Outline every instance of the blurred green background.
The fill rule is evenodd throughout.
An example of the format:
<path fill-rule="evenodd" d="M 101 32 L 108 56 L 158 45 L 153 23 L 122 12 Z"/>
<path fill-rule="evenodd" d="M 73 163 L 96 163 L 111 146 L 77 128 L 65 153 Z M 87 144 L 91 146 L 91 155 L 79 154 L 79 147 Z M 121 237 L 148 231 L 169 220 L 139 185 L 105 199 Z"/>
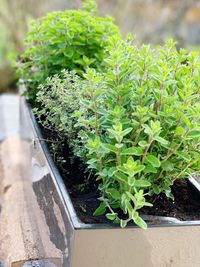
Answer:
<path fill-rule="evenodd" d="M 137 43 L 149 43 L 158 44 L 164 42 L 168 37 L 172 37 L 178 41 L 178 46 L 198 50 L 200 46 L 200 0 L 97 0 L 101 14 L 111 14 L 115 19 L 116 23 L 120 28 L 124 35 L 129 32 L 133 33 L 136 37 Z M 0 92 L 11 89 L 15 87 L 15 81 L 14 74 L 10 65 L 10 54 L 23 51 L 23 42 L 24 36 L 27 30 L 29 21 L 34 18 L 40 17 L 46 13 L 55 10 L 63 10 L 67 8 L 78 8 L 81 4 L 82 0 L 0 0 Z"/>

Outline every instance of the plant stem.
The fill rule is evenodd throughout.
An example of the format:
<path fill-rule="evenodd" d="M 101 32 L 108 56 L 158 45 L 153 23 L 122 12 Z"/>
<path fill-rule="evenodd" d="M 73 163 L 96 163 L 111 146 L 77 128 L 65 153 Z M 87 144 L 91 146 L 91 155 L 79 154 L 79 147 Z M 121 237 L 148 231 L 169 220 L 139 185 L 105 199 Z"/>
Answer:
<path fill-rule="evenodd" d="M 189 166 L 193 164 L 193 163 L 192 159 L 181 172 L 173 179 L 173 183 L 182 176 L 182 175 L 189 167 Z"/>
<path fill-rule="evenodd" d="M 153 141 L 153 139 L 149 139 L 149 144 L 145 149 L 142 159 L 142 164 L 144 164 L 145 159 L 147 155 L 147 153 Z"/>

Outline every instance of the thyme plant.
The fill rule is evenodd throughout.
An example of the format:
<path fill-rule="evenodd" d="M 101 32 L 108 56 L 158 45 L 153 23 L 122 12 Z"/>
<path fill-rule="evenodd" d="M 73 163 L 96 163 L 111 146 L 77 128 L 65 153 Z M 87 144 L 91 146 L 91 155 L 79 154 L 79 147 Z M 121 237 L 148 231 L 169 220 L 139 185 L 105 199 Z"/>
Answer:
<path fill-rule="evenodd" d="M 39 84 L 44 83 L 46 78 L 58 73 L 63 69 L 74 70 L 80 75 L 82 75 L 86 68 L 90 66 L 99 70 L 103 68 L 102 63 L 103 60 L 106 55 L 106 48 L 109 36 L 115 35 L 120 36 L 119 28 L 113 24 L 113 19 L 110 17 L 103 18 L 98 16 L 98 11 L 95 2 L 91 0 L 86 0 L 81 10 L 70 10 L 50 13 L 41 19 L 35 20 L 31 23 L 29 32 L 27 35 L 25 42 L 25 50 L 21 57 L 18 67 L 18 71 L 21 78 L 23 78 L 29 91 L 28 92 L 29 99 L 34 103 Z"/>
<path fill-rule="evenodd" d="M 168 198 L 173 198 L 171 187 L 177 179 L 187 178 L 190 173 L 199 172 L 200 158 L 200 87 L 200 58 L 198 53 L 188 53 L 182 49 L 178 52 L 173 40 L 168 40 L 165 45 L 159 48 L 153 48 L 148 45 L 144 45 L 140 47 L 135 46 L 131 37 L 124 41 L 118 38 L 112 38 L 108 46 L 109 55 L 104 60 L 105 72 L 99 72 L 92 68 L 88 68 L 83 80 L 73 73 L 65 72 L 64 76 L 48 79 L 47 84 L 43 86 L 38 94 L 37 101 L 42 104 L 40 114 L 47 114 L 47 124 L 52 124 L 65 132 L 66 139 L 73 149 L 75 154 L 82 158 L 83 162 L 96 174 L 101 195 L 99 199 L 101 203 L 94 215 L 106 214 L 106 217 L 114 222 L 120 223 L 121 227 L 125 227 L 130 220 L 145 230 L 147 226 L 138 211 L 145 206 L 153 206 L 145 200 L 147 195 L 158 195 L 163 191 Z"/>
<path fill-rule="evenodd" d="M 82 90 L 82 80 L 75 72 L 63 70 L 59 75 L 57 74 L 52 77 L 47 78 L 46 83 L 39 86 L 36 100 L 40 107 L 38 108 L 34 108 L 34 112 L 36 115 L 39 121 L 43 126 L 43 127 L 48 129 L 53 127 L 55 134 L 59 135 L 63 139 L 67 139 L 70 147 L 73 151 L 74 155 L 78 156 L 82 155 L 80 145 L 78 138 L 78 129 L 74 127 L 77 121 L 73 114 L 80 109 L 80 97 Z M 59 149 L 59 147 L 56 149 L 55 145 L 55 150 Z"/>

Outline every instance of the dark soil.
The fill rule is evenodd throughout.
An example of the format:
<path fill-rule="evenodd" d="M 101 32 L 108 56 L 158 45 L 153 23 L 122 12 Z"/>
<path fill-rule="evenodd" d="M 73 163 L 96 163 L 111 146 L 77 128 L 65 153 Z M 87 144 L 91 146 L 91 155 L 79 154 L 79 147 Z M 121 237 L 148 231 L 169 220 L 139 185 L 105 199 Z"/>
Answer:
<path fill-rule="evenodd" d="M 84 171 L 85 168 L 79 159 L 72 159 L 72 154 L 68 147 L 64 142 L 61 147 L 59 144 L 59 156 L 65 159 L 65 164 L 57 164 L 59 170 L 65 183 L 78 216 L 81 221 L 85 223 L 111 223 L 103 216 L 93 216 L 93 213 L 99 205 L 100 203 L 97 198 L 100 197 L 97 183 L 94 176 Z M 163 194 L 149 198 L 148 201 L 153 203 L 153 207 L 146 207 L 140 210 L 140 214 L 173 217 L 182 221 L 193 220 L 200 220 L 200 194 L 186 179 L 182 179 L 175 182 L 175 183 L 172 187 L 172 192 L 174 196 L 175 200 L 173 201 L 169 199 Z M 45 139 L 52 140 L 52 134 L 49 130 L 42 130 Z M 53 135 L 53 139 L 55 142 L 55 132 Z M 56 138 L 58 142 L 60 138 Z"/>

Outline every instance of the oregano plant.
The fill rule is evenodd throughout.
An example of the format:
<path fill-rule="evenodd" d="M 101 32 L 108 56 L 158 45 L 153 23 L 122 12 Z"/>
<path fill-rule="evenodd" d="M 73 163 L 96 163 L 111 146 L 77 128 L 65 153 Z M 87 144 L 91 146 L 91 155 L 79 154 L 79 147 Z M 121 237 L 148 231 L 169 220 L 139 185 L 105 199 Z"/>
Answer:
<path fill-rule="evenodd" d="M 82 76 L 86 68 L 89 66 L 98 70 L 104 69 L 103 68 L 102 62 L 107 53 L 105 49 L 107 45 L 109 37 L 113 35 L 120 36 L 119 28 L 113 24 L 113 19 L 108 16 L 105 18 L 98 16 L 98 10 L 95 2 L 91 0 L 86 0 L 84 3 L 83 8 L 78 10 L 69 10 L 49 13 L 45 17 L 32 21 L 30 28 L 25 41 L 25 51 L 21 56 L 18 65 L 19 76 L 23 79 L 28 89 L 28 98 L 34 103 L 37 91 L 40 84 L 45 82 L 46 78 L 58 73 L 64 69 L 73 70 L 81 76 Z"/>
<path fill-rule="evenodd" d="M 127 41 L 119 41 L 114 38 L 110 48 L 110 55 L 105 61 L 107 68 L 107 72 L 98 74 L 94 69 L 89 69 L 85 77 L 84 89 L 80 100 L 81 104 L 80 110 L 76 112 L 78 120 L 77 126 L 84 128 L 79 134 L 83 144 L 87 149 L 88 167 L 94 170 L 100 183 L 99 188 L 101 192 L 101 204 L 93 215 L 105 214 L 108 219 L 119 223 L 124 228 L 129 221 L 133 221 L 142 228 L 147 228 L 146 224 L 140 216 L 139 211 L 142 207 L 153 205 L 146 201 L 146 195 L 158 195 L 163 191 L 167 197 L 174 199 L 170 188 L 177 179 L 186 178 L 192 172 L 199 171 L 200 149 L 200 62 L 199 54 L 194 52 L 188 53 L 182 49 L 178 52 L 173 40 L 168 40 L 166 44 L 162 47 L 154 49 L 147 45 L 138 48 L 132 44 L 131 38 Z M 123 217 L 119 211 L 123 212 Z"/>
<path fill-rule="evenodd" d="M 36 100 L 41 104 L 41 110 L 35 112 L 41 116 L 46 115 L 46 123 L 62 130 L 75 155 L 80 157 L 87 167 L 96 175 L 99 186 L 101 204 L 94 213 L 95 216 L 105 214 L 108 219 L 124 227 L 132 221 L 143 229 L 147 227 L 139 212 L 144 206 L 153 206 L 146 200 L 147 196 L 158 195 L 164 192 L 167 197 L 173 199 L 171 187 L 176 180 L 186 178 L 193 172 L 199 172 L 200 158 L 200 72 L 200 58 L 198 53 L 192 52 L 188 53 L 184 50 L 177 51 L 175 42 L 169 39 L 164 46 L 156 48 L 146 45 L 139 47 L 135 46 L 130 35 L 125 41 L 115 37 L 111 38 L 107 47 L 108 56 L 104 60 L 104 71 L 99 72 L 93 68 L 88 68 L 83 80 L 74 73 L 64 71 L 62 75 L 49 78 L 46 84 L 41 87 Z"/>

